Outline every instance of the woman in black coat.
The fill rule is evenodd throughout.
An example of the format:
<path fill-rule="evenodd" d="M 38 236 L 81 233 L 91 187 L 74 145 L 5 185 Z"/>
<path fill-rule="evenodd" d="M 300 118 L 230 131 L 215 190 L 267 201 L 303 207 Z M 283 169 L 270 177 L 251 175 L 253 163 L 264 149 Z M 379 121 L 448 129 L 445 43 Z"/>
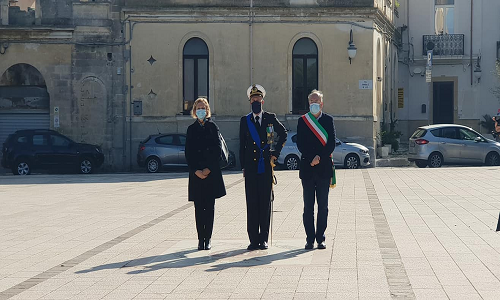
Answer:
<path fill-rule="evenodd" d="M 211 238 L 213 229 L 214 217 L 215 199 L 222 197 L 226 194 L 225 186 L 219 164 L 222 149 L 218 133 L 219 129 L 215 123 L 210 120 L 210 108 L 207 100 L 203 98 L 199 98 L 194 103 L 191 114 L 196 120 L 193 124 L 188 127 L 185 150 L 185 155 L 189 169 L 189 180 L 188 195 L 189 201 L 194 201 L 196 225 L 199 241 L 198 250 L 207 250 L 211 249 Z"/>

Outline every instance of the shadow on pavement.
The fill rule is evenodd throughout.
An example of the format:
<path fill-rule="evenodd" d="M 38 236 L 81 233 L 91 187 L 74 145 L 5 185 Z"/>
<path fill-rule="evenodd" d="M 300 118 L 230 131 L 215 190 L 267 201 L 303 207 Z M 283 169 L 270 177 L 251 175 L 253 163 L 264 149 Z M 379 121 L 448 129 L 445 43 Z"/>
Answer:
<path fill-rule="evenodd" d="M 296 250 L 291 250 L 268 255 L 248 258 L 241 261 L 232 262 L 215 265 L 206 271 L 209 272 L 215 272 L 224 270 L 232 268 L 243 268 L 261 266 L 270 264 L 273 262 L 293 258 L 297 256 L 311 251 L 312 250 L 298 249 L 294 249 Z"/>
<path fill-rule="evenodd" d="M 131 268 L 144 265 L 146 269 L 139 269 L 128 272 L 127 274 L 136 274 L 143 273 L 165 268 L 180 268 L 199 265 L 208 264 L 224 258 L 240 255 L 248 251 L 242 249 L 209 255 L 198 257 L 194 257 L 190 258 L 186 255 L 198 252 L 201 250 L 193 249 L 157 256 L 153 256 L 103 265 L 97 266 L 90 269 L 74 272 L 77 274 L 89 273 L 108 269 Z M 145 266 L 146 265 L 156 263 L 151 266 Z"/>
<path fill-rule="evenodd" d="M 74 273 L 81 274 L 99 271 L 108 269 L 131 268 L 142 266 L 144 268 L 132 270 L 126 274 L 132 275 L 137 274 L 141 274 L 154 271 L 161 269 L 190 267 L 194 266 L 207 265 L 211 264 L 220 260 L 238 256 L 250 252 L 245 249 L 241 249 L 216 253 L 211 255 L 207 252 L 209 255 L 197 257 L 187 257 L 188 254 L 199 252 L 199 250 L 193 249 L 157 256 L 153 256 L 131 260 L 96 266 L 90 269 L 81 270 Z M 266 265 L 276 261 L 293 258 L 300 254 L 308 252 L 308 250 L 300 249 L 296 249 L 269 255 L 256 256 L 239 261 L 224 263 L 212 266 L 207 272 L 219 271 L 231 268 L 243 268 Z"/>

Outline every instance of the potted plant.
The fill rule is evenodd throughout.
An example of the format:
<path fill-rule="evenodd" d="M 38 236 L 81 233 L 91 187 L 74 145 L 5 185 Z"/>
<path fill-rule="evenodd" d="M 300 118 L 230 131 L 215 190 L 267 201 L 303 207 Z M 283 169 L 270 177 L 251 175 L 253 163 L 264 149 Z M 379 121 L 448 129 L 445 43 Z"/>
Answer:
<path fill-rule="evenodd" d="M 382 139 L 382 145 L 385 146 L 390 146 L 390 149 L 397 151 L 399 148 L 399 140 L 402 135 L 403 134 L 399 131 L 392 130 L 390 131 L 383 131 L 381 135 Z M 388 151 L 391 152 L 391 150 Z"/>

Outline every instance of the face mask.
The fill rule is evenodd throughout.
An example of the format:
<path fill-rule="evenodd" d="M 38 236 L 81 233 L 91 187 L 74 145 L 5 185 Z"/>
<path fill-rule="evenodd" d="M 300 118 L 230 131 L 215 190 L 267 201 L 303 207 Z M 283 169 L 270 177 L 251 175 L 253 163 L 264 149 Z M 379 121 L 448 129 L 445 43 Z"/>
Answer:
<path fill-rule="evenodd" d="M 310 105 L 310 112 L 314 115 L 318 114 L 321 110 L 320 104 L 316 103 L 314 103 Z"/>
<path fill-rule="evenodd" d="M 251 104 L 252 108 L 252 112 L 256 114 L 259 114 L 262 110 L 262 103 L 256 101 Z"/>
<path fill-rule="evenodd" d="M 205 119 L 206 115 L 207 114 L 205 109 L 199 109 L 197 110 L 196 111 L 196 115 L 199 120 L 202 121 Z"/>

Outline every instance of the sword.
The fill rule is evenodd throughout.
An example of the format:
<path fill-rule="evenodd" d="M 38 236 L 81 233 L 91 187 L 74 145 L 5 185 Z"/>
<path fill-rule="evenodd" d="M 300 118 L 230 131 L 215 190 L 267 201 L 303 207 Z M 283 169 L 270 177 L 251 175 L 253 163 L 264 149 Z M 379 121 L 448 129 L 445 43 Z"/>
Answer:
<path fill-rule="evenodd" d="M 276 165 L 271 156 L 271 160 L 270 162 L 272 170 L 272 195 L 271 202 L 270 223 L 270 243 L 271 247 L 273 244 L 273 228 L 274 200 L 274 187 L 277 183 L 277 181 L 276 177 L 274 173 L 274 169 Z M 273 124 L 269 124 L 267 128 L 266 127 L 267 139 L 267 143 L 268 143 L 270 147 L 270 151 L 274 151 L 274 128 Z"/>
<path fill-rule="evenodd" d="M 271 205 L 270 224 L 270 245 L 273 246 L 273 217 L 274 211 L 273 213 L 274 195 L 274 185 L 278 184 L 277 183 L 277 180 L 274 173 L 274 168 L 276 165 L 272 158 L 271 157 L 272 176 L 272 194 Z"/>

